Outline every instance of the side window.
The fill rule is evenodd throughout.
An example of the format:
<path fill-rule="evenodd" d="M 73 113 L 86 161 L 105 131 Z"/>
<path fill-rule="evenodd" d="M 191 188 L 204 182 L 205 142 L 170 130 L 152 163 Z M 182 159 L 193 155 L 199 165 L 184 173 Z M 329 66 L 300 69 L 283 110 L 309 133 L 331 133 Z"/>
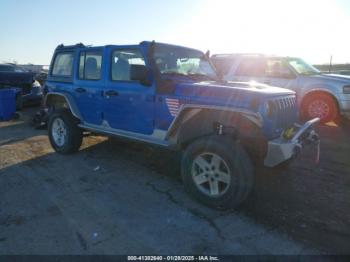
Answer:
<path fill-rule="evenodd" d="M 228 74 L 231 68 L 235 61 L 233 58 L 227 59 L 229 58 L 221 58 L 223 59 L 218 58 L 216 59 L 212 59 L 212 61 L 218 73 L 219 73 L 224 76 Z"/>
<path fill-rule="evenodd" d="M 292 74 L 288 67 L 285 65 L 281 59 L 270 59 L 267 61 L 266 74 L 268 77 L 283 78 L 287 77 L 287 78 L 292 76 Z"/>
<path fill-rule="evenodd" d="M 131 81 L 130 78 L 130 65 L 145 65 L 145 61 L 140 51 L 138 50 L 129 50 L 125 49 L 127 50 L 117 50 L 113 51 L 112 55 L 111 74 L 111 79 L 114 81 Z"/>
<path fill-rule="evenodd" d="M 90 80 L 97 80 L 101 79 L 101 73 L 102 57 L 102 53 L 98 51 L 89 51 L 85 52 L 81 52 L 80 54 L 79 63 L 79 79 Z"/>
<path fill-rule="evenodd" d="M 73 53 L 58 53 L 55 58 L 55 60 L 53 64 L 52 75 L 54 76 L 58 76 L 67 77 L 72 76 L 73 66 Z"/>
<path fill-rule="evenodd" d="M 264 59 L 260 58 L 244 58 L 240 63 L 236 71 L 236 75 L 239 76 L 249 76 L 262 77 L 265 75 L 266 67 L 266 63 Z"/>

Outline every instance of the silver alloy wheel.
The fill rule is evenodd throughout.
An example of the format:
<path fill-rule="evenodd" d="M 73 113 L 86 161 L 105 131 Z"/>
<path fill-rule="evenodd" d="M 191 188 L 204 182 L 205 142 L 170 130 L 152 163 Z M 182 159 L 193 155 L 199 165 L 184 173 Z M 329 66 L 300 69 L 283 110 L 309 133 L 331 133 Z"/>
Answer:
<path fill-rule="evenodd" d="M 213 197 L 217 197 L 223 195 L 228 189 L 230 185 L 231 181 L 230 169 L 225 161 L 218 155 L 214 153 L 205 152 L 197 156 L 194 160 L 192 164 L 191 172 L 192 178 L 196 186 L 200 191 L 208 196 Z"/>
<path fill-rule="evenodd" d="M 318 117 L 322 119 L 326 118 L 328 115 L 330 111 L 329 105 L 325 102 L 322 100 L 313 100 L 308 107 L 308 112 L 309 116 L 314 117 Z"/>
<path fill-rule="evenodd" d="M 51 131 L 53 139 L 56 145 L 61 147 L 65 144 L 67 135 L 67 131 L 66 126 L 64 122 L 61 118 L 56 118 L 53 122 Z"/>

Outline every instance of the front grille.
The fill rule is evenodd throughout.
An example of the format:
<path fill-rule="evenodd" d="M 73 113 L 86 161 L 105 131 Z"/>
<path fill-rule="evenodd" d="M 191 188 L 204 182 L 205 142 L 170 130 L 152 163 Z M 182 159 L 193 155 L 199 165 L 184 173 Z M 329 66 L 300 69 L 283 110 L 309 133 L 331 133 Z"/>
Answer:
<path fill-rule="evenodd" d="M 295 96 L 290 96 L 286 97 L 282 97 L 270 100 L 270 101 L 273 106 L 273 108 L 272 119 L 275 124 L 275 132 L 279 132 L 284 129 L 290 127 L 296 122 L 298 113 L 296 98 Z"/>

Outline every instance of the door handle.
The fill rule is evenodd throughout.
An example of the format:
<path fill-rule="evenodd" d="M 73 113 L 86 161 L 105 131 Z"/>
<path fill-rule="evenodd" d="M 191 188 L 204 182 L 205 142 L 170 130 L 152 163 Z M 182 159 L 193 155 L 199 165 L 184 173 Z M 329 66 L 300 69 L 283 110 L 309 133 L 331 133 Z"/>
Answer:
<path fill-rule="evenodd" d="M 112 90 L 109 90 L 105 92 L 105 96 L 109 96 L 107 97 L 113 96 L 117 96 L 120 94 L 116 91 Z"/>
<path fill-rule="evenodd" d="M 75 91 L 79 93 L 85 93 L 86 91 L 86 89 L 79 87 L 80 88 L 76 88 Z"/>

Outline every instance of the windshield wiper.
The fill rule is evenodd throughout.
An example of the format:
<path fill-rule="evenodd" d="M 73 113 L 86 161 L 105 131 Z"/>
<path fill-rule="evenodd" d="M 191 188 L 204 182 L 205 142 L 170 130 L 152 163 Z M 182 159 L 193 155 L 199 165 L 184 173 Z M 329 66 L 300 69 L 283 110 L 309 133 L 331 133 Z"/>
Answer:
<path fill-rule="evenodd" d="M 193 74 L 189 74 L 189 76 L 197 78 L 200 77 L 205 77 L 209 79 L 210 80 L 215 81 L 219 80 L 216 78 L 205 74 L 195 73 L 191 73 Z"/>
<path fill-rule="evenodd" d="M 160 74 L 162 74 L 162 75 L 177 76 L 189 76 L 187 74 L 176 72 L 164 72 Z"/>

